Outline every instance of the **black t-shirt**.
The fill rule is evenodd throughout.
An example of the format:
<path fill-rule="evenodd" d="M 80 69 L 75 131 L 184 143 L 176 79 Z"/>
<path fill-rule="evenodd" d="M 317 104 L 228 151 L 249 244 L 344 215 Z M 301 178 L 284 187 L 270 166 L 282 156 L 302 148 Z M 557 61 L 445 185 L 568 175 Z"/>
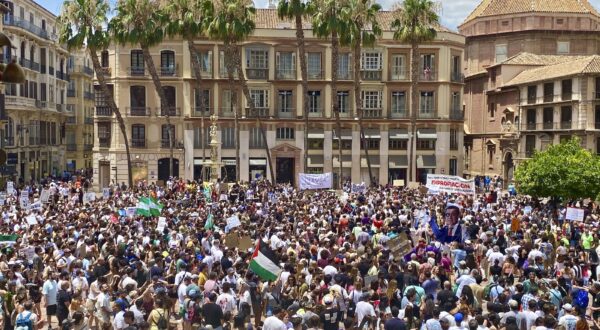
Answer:
<path fill-rule="evenodd" d="M 508 305 L 499 303 L 494 303 L 488 302 L 487 305 L 487 309 L 489 312 L 500 313 L 504 313 L 509 311 Z"/>
<path fill-rule="evenodd" d="M 327 309 L 321 313 L 320 318 L 323 325 L 323 329 L 326 330 L 338 330 L 339 328 L 339 323 L 341 319 L 341 312 L 336 308 L 329 308 Z"/>
<path fill-rule="evenodd" d="M 457 299 L 456 295 L 450 290 L 442 290 L 438 292 L 437 297 L 438 301 L 440 302 L 440 306 L 444 306 L 440 309 L 447 312 L 455 307 L 455 302 L 456 304 Z"/>
<path fill-rule="evenodd" d="M 220 306 L 214 303 L 205 303 L 202 308 L 202 315 L 205 320 L 209 324 L 214 328 L 220 327 L 222 325 L 221 322 L 223 318 L 223 312 Z"/>
<path fill-rule="evenodd" d="M 500 276 L 502 271 L 502 267 L 498 265 L 494 265 L 490 267 L 490 273 L 491 275 Z"/>
<path fill-rule="evenodd" d="M 600 307 L 600 293 L 596 293 L 598 294 L 595 294 L 594 299 L 593 297 L 592 307 Z M 600 311 L 594 311 L 593 314 L 593 319 L 596 320 L 599 318 L 600 318 Z"/>
<path fill-rule="evenodd" d="M 406 323 L 402 320 L 398 318 L 391 318 L 385 322 L 384 327 L 385 330 L 406 330 Z"/>

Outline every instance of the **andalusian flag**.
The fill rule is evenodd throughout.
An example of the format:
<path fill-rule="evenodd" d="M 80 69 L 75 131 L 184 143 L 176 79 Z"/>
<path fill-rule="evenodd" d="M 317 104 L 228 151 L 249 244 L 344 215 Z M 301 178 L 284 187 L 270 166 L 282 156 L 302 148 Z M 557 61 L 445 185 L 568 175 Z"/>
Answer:
<path fill-rule="evenodd" d="M 14 245 L 16 242 L 18 238 L 18 235 L 14 234 L 10 235 L 0 235 L 0 245 Z"/>
<path fill-rule="evenodd" d="M 147 217 L 154 216 L 159 216 L 163 207 L 164 206 L 159 203 L 153 198 L 145 197 L 141 197 L 138 199 L 137 210 L 136 214 L 142 215 Z"/>
<path fill-rule="evenodd" d="M 256 274 L 264 280 L 273 281 L 277 280 L 278 277 L 282 270 L 279 266 L 279 261 L 275 254 L 266 243 L 261 240 L 258 244 L 252 256 L 250 263 L 250 269 Z"/>

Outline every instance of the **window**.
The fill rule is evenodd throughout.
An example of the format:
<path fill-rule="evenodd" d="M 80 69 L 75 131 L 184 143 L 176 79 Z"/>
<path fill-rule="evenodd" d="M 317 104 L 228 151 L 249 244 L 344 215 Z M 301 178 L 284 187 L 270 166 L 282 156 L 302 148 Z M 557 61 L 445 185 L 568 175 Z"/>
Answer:
<path fill-rule="evenodd" d="M 207 145 L 206 143 L 202 143 L 206 141 L 202 141 L 202 128 L 200 127 L 194 127 L 194 133 L 193 144 L 194 148 L 201 148 L 204 146 L 202 145 Z M 208 132 L 208 129 L 204 131 Z M 209 134 L 204 134 L 207 135 Z"/>
<path fill-rule="evenodd" d="M 139 110 L 145 111 L 146 104 L 145 91 L 145 87 L 143 86 L 131 86 L 130 89 L 130 105 L 132 113 Z"/>
<path fill-rule="evenodd" d="M 544 129 L 552 129 L 553 127 L 553 121 L 554 121 L 553 117 L 553 113 L 554 109 L 552 108 L 544 108 L 543 111 L 543 123 Z"/>
<path fill-rule="evenodd" d="M 98 125 L 98 135 L 99 143 L 100 147 L 108 147 L 110 143 L 111 135 L 111 123 L 109 122 L 99 122 Z"/>
<path fill-rule="evenodd" d="M 257 127 L 254 127 L 250 129 L 249 134 L 249 147 L 254 149 L 261 148 L 265 148 L 264 141 L 262 134 L 261 129 Z"/>
<path fill-rule="evenodd" d="M 417 150 L 435 150 L 436 139 L 417 139 L 417 143 L 416 144 Z"/>
<path fill-rule="evenodd" d="M 108 50 L 103 50 L 101 53 L 101 65 L 104 69 L 105 68 L 109 67 L 109 54 Z"/>
<path fill-rule="evenodd" d="M 452 77 L 455 81 L 456 80 L 455 78 L 461 74 L 461 57 L 456 55 L 453 55 L 452 58 L 452 69 L 451 67 L 452 73 Z"/>
<path fill-rule="evenodd" d="M 526 135 L 525 144 L 525 150 L 527 158 L 532 156 L 535 149 L 536 140 L 536 136 L 534 135 Z"/>
<path fill-rule="evenodd" d="M 596 105 L 595 108 L 595 129 L 600 129 L 600 105 Z"/>
<path fill-rule="evenodd" d="M 233 101 L 236 100 L 236 93 L 231 91 L 232 90 L 223 90 L 221 96 L 222 111 L 225 112 L 229 113 L 233 113 L 234 111 L 233 105 Z"/>
<path fill-rule="evenodd" d="M 143 51 L 141 50 L 132 50 L 131 53 L 131 60 L 130 58 L 131 64 L 131 74 L 133 75 L 138 74 L 142 74 L 143 76 L 145 69 L 145 64 L 143 56 Z"/>
<path fill-rule="evenodd" d="M 308 149 L 315 150 L 322 150 L 324 146 L 324 140 L 322 139 L 309 139 L 308 142 Z"/>
<path fill-rule="evenodd" d="M 434 112 L 434 92 L 432 91 L 422 91 L 420 95 L 420 105 L 419 110 L 420 114 L 433 114 Z"/>
<path fill-rule="evenodd" d="M 145 147 L 145 125 L 141 124 L 133 124 L 132 127 L 132 146 L 135 147 Z"/>
<path fill-rule="evenodd" d="M 195 111 L 198 112 L 209 112 L 210 110 L 210 90 L 206 89 L 201 89 L 195 88 L 194 91 L 195 99 L 194 97 Z"/>
<path fill-rule="evenodd" d="M 361 65 L 361 69 L 363 70 L 372 71 L 376 71 L 381 70 L 382 66 L 382 53 L 376 52 L 363 52 L 362 56 Z"/>
<path fill-rule="evenodd" d="M 406 92 L 404 91 L 395 91 L 391 93 L 391 114 L 400 116 L 403 115 L 405 116 L 407 112 L 406 109 Z"/>
<path fill-rule="evenodd" d="M 451 105 L 451 112 L 454 113 L 460 113 L 462 110 L 461 102 L 460 97 L 460 92 L 452 92 L 451 99 L 452 104 Z"/>
<path fill-rule="evenodd" d="M 14 130 L 14 122 L 12 118 L 10 117 L 9 116 L 5 126 L 5 137 L 6 145 L 12 146 L 15 143 L 14 138 L 15 133 Z"/>
<path fill-rule="evenodd" d="M 561 80 L 562 94 L 562 100 L 571 100 L 572 98 L 572 81 L 571 79 Z"/>
<path fill-rule="evenodd" d="M 276 59 L 277 75 L 279 79 L 295 79 L 295 60 L 295 52 L 276 52 Z"/>
<path fill-rule="evenodd" d="M 365 140 L 368 150 L 379 150 L 380 146 L 380 139 L 365 138 Z M 365 149 L 364 148 L 361 141 L 361 149 Z"/>
<path fill-rule="evenodd" d="M 544 83 L 543 88 L 544 98 L 544 102 L 551 102 L 553 101 L 554 91 L 554 83 Z"/>
<path fill-rule="evenodd" d="M 449 161 L 449 175 L 456 176 L 457 174 L 457 159 L 455 158 L 451 158 Z"/>
<path fill-rule="evenodd" d="M 534 104 L 536 103 L 537 93 L 537 86 L 535 85 L 533 86 L 528 86 L 527 89 L 527 103 L 530 104 Z"/>
<path fill-rule="evenodd" d="M 307 68 L 308 78 L 310 79 L 321 78 L 322 67 L 321 62 L 321 53 L 319 52 L 309 52 L 307 55 Z"/>
<path fill-rule="evenodd" d="M 488 143 L 487 146 L 488 161 L 488 165 L 491 167 L 493 166 L 493 162 L 494 156 L 496 149 L 495 145 L 491 143 Z"/>
<path fill-rule="evenodd" d="M 450 129 L 450 150 L 458 150 L 458 133 L 456 129 Z"/>
<path fill-rule="evenodd" d="M 268 90 L 256 89 L 251 89 L 250 91 L 250 95 L 253 101 L 255 108 L 267 108 L 269 107 L 268 96 Z"/>
<path fill-rule="evenodd" d="M 292 90 L 280 90 L 278 93 L 278 111 L 281 113 L 288 113 L 291 115 L 293 111 L 293 94 Z"/>
<path fill-rule="evenodd" d="M 177 115 L 176 102 L 176 90 L 174 86 L 162 86 L 166 99 L 167 107 L 169 108 L 165 109 L 161 109 L 161 112 L 163 116 L 170 115 L 168 116 L 173 116 Z"/>
<path fill-rule="evenodd" d="M 253 49 L 251 48 L 246 50 L 246 64 L 247 68 L 256 69 L 268 69 L 268 51 L 263 49 Z"/>
<path fill-rule="evenodd" d="M 392 68 L 391 66 L 392 74 L 391 79 L 394 80 L 398 80 L 405 79 L 406 77 L 406 64 L 405 55 L 394 54 L 391 59 L 392 63 Z"/>
<path fill-rule="evenodd" d="M 381 109 L 381 91 L 361 91 L 363 109 Z"/>
<path fill-rule="evenodd" d="M 390 139 L 388 143 L 388 146 L 389 150 L 407 150 L 407 144 L 408 140 L 404 139 Z"/>
<path fill-rule="evenodd" d="M 207 51 L 203 50 L 205 51 L 200 51 L 199 55 L 199 59 L 200 67 L 202 73 L 212 73 L 212 51 Z"/>
<path fill-rule="evenodd" d="M 507 45 L 505 44 L 500 44 L 495 46 L 495 62 L 498 63 L 505 61 L 507 58 Z"/>
<path fill-rule="evenodd" d="M 352 140 L 346 140 L 342 139 L 341 144 L 342 142 L 342 150 L 351 150 L 352 148 Z M 338 150 L 338 140 L 339 139 L 335 138 L 334 139 L 332 142 L 332 149 L 334 150 Z"/>
<path fill-rule="evenodd" d="M 227 60 L 225 56 L 224 51 L 220 51 L 219 54 L 219 67 L 220 73 L 219 73 L 222 78 L 228 78 L 227 65 Z M 237 73 L 235 67 L 233 69 L 233 76 L 236 77 L 237 77 Z"/>
<path fill-rule="evenodd" d="M 425 71 L 429 70 L 430 72 L 434 72 L 435 70 L 435 55 L 433 54 L 422 54 L 420 60 L 420 64 L 421 70 Z"/>
<path fill-rule="evenodd" d="M 276 139 L 281 140 L 294 140 L 295 136 L 294 135 L 295 131 L 294 128 L 282 127 L 280 127 L 276 129 Z"/>
<path fill-rule="evenodd" d="M 557 54 L 563 55 L 571 53 L 570 52 L 570 42 L 568 41 L 557 41 Z"/>
<path fill-rule="evenodd" d="M 321 112 L 321 91 L 308 91 L 308 95 L 309 111 L 311 113 L 317 113 Z"/>
<path fill-rule="evenodd" d="M 235 147 L 236 142 L 235 141 L 235 128 L 233 127 L 226 127 L 221 129 L 221 147 L 226 149 L 230 149 Z"/>
<path fill-rule="evenodd" d="M 352 77 L 352 55 L 349 53 L 341 53 L 338 57 L 338 79 L 351 79 Z"/>
<path fill-rule="evenodd" d="M 167 50 L 163 50 L 162 52 L 161 50 L 161 74 L 164 75 L 174 75 L 175 73 L 175 55 L 174 51 Z"/>
<path fill-rule="evenodd" d="M 564 129 L 569 129 L 571 128 L 572 120 L 572 111 L 571 106 L 562 106 L 561 109 L 561 128 Z"/>
<path fill-rule="evenodd" d="M 161 127 L 161 137 L 162 147 L 170 147 L 169 141 L 170 139 L 174 146 L 175 142 L 175 126 L 173 125 L 163 124 Z"/>
<path fill-rule="evenodd" d="M 536 109 L 527 109 L 527 119 L 526 117 L 527 123 L 527 128 L 528 130 L 532 130 L 536 128 L 536 123 L 537 121 L 536 114 L 537 116 Z"/>
<path fill-rule="evenodd" d="M 40 86 L 40 97 L 41 101 L 47 101 L 47 84 L 45 83 L 41 83 Z"/>

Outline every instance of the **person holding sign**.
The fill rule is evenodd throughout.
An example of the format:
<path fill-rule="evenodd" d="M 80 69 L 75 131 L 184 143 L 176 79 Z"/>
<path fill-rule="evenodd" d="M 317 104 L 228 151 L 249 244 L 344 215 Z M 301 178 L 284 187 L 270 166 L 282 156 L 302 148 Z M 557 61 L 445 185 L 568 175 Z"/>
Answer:
<path fill-rule="evenodd" d="M 461 225 L 459 221 L 460 213 L 460 209 L 459 205 L 452 203 L 448 203 L 444 214 L 445 220 L 445 226 L 440 229 L 436 221 L 435 215 L 431 217 L 429 223 L 436 238 L 439 242 L 444 243 L 458 242 L 462 243 L 466 238 L 466 233 L 465 228 Z"/>

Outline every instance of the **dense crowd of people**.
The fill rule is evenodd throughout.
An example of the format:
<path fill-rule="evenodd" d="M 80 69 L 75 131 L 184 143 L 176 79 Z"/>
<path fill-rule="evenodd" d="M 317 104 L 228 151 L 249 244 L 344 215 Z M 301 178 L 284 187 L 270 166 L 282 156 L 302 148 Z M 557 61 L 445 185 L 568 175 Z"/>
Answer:
<path fill-rule="evenodd" d="M 476 196 L 428 194 L 426 190 L 381 186 L 352 192 L 349 185 L 342 190 L 299 191 L 288 185 L 273 185 L 263 181 L 241 184 L 218 183 L 210 186 L 173 178 L 162 186 L 140 184 L 132 188 L 117 184 L 88 199 L 82 184 L 55 182 L 21 187 L 6 194 L 2 202 L 0 266 L 0 315 L 4 330 L 69 329 L 129 330 L 140 329 L 253 329 L 276 330 L 292 329 L 479 330 L 584 330 L 600 327 L 599 208 L 591 201 L 540 200 L 507 193 L 494 188 Z M 266 280 L 248 266 L 255 257 L 258 244 L 265 244 L 273 254 L 280 270 L 274 280 Z M 134 208 L 147 196 L 160 205 L 159 214 L 143 215 Z M 566 218 L 568 206 L 584 209 L 583 222 Z M 23 208 L 21 190 L 27 190 L 30 200 Z M 45 203 L 37 203 L 43 192 L 50 195 Z M 233 216 L 240 221 L 235 227 L 228 222 Z"/>

